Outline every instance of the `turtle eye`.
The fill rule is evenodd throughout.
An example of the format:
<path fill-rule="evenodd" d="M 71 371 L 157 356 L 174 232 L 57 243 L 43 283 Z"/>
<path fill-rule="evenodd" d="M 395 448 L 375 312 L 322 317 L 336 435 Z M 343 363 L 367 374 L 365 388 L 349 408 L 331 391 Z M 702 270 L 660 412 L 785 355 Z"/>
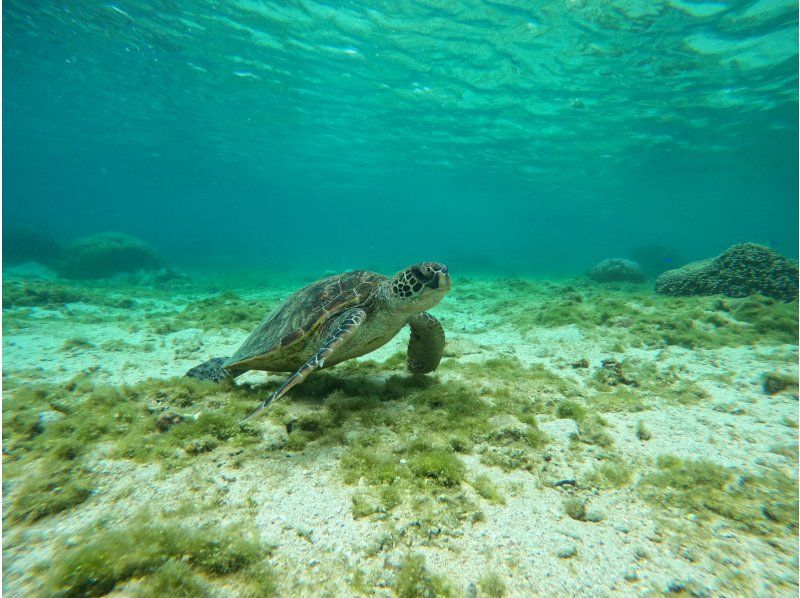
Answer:
<path fill-rule="evenodd" d="M 412 275 L 418 280 L 425 281 L 431 277 L 431 271 L 429 267 L 425 266 L 416 266 L 412 268 Z"/>

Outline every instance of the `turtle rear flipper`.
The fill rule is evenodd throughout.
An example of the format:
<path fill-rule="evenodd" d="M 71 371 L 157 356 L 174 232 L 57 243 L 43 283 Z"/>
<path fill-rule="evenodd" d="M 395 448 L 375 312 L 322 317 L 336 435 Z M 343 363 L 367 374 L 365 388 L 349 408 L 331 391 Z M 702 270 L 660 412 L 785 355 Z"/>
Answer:
<path fill-rule="evenodd" d="M 231 380 L 248 371 L 244 369 L 230 368 L 224 368 L 223 365 L 227 360 L 227 358 L 216 357 L 192 368 L 186 372 L 185 376 L 202 380 L 216 382 L 220 382 L 226 380 Z"/>

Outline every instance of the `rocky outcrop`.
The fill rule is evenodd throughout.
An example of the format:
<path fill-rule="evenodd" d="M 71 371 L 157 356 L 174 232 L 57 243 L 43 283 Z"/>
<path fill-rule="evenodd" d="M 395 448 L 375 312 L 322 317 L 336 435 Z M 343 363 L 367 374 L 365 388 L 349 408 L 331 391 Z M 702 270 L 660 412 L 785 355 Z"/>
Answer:
<path fill-rule="evenodd" d="M 619 258 L 613 258 L 600 261 L 588 274 L 589 277 L 597 282 L 644 282 L 645 276 L 638 264 L 630 260 Z"/>
<path fill-rule="evenodd" d="M 664 295 L 681 296 L 722 294 L 731 297 L 744 297 L 754 294 L 760 294 L 786 302 L 798 299 L 798 267 L 796 263 L 780 255 L 770 248 L 753 243 L 741 243 L 733 246 L 717 257 L 688 264 L 680 268 L 668 271 L 659 276 L 655 284 L 656 292 Z"/>
<path fill-rule="evenodd" d="M 143 241 L 131 236 L 119 233 L 100 233 L 79 238 L 66 247 L 57 268 L 60 275 L 67 278 L 80 279 L 90 279 L 107 278 L 119 273 L 134 272 L 142 270 L 158 270 L 164 267 L 164 261 L 155 248 Z"/>

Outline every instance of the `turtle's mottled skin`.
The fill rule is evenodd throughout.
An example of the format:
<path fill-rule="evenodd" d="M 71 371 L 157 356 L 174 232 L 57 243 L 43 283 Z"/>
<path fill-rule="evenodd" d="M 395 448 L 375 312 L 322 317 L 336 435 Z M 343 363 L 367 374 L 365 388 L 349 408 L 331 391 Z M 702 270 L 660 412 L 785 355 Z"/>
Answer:
<path fill-rule="evenodd" d="M 323 279 L 295 292 L 276 310 L 266 317 L 230 358 L 216 358 L 190 369 L 186 376 L 215 381 L 236 377 L 250 370 L 260 370 L 272 372 L 294 372 L 283 385 L 256 409 L 249 417 L 261 411 L 307 377 L 312 372 L 371 352 L 387 343 L 406 325 L 410 325 L 411 333 L 408 350 L 408 367 L 414 373 L 427 373 L 437 368 L 443 352 L 445 339 L 441 324 L 425 311 L 437 305 L 450 288 L 450 278 L 446 266 L 432 261 L 408 267 L 391 278 L 371 272 L 354 271 Z"/>

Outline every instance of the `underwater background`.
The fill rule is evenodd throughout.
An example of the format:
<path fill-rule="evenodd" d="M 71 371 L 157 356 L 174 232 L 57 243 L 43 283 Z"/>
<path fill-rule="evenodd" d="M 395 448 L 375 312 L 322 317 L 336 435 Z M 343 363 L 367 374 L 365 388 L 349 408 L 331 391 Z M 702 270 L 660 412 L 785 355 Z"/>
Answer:
<path fill-rule="evenodd" d="M 788 0 L 418 0 L 348 2 L 236 0 L 3 1 L 2 425 L 3 589 L 4 596 L 393 597 L 798 596 L 798 8 Z M 422 298 L 399 300 L 389 283 L 363 284 L 366 339 L 392 338 L 370 353 L 313 373 L 257 417 L 243 419 L 287 381 L 291 371 L 241 371 L 229 358 L 248 346 L 263 360 L 246 365 L 289 369 L 318 350 L 341 305 L 332 296 L 351 298 L 345 273 L 322 294 L 287 297 L 324 277 L 357 268 L 389 275 L 424 260 L 412 273 Z M 410 331 L 405 317 L 424 308 L 430 313 Z M 231 380 L 199 379 L 227 364 Z M 264 320 L 286 306 L 297 307 L 294 318 Z"/>
<path fill-rule="evenodd" d="M 795 2 L 778 0 L 719 2 L 669 1 L 437 2 L 20 2 L 4 2 L 4 227 L 27 224 L 65 241 L 92 232 L 116 229 L 147 240 L 184 267 L 259 267 L 313 271 L 364 267 L 393 270 L 419 259 L 439 259 L 456 271 L 580 274 L 604 257 L 627 257 L 637 247 L 659 244 L 688 260 L 715 255 L 735 242 L 756 241 L 793 257 L 797 252 L 797 19 Z"/>

